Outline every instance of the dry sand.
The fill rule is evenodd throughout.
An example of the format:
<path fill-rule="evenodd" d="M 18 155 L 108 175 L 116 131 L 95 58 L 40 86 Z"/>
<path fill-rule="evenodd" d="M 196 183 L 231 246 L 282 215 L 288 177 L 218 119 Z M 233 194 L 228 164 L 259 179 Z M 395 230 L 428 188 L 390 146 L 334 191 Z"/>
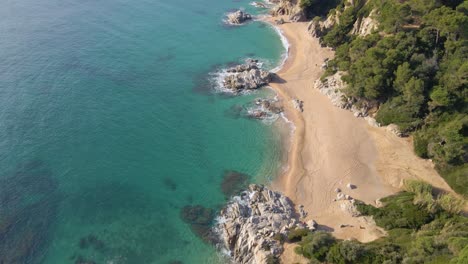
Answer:
<path fill-rule="evenodd" d="M 344 239 L 354 238 L 365 243 L 385 235 L 384 231 L 375 226 L 372 220 L 364 217 L 352 217 L 350 212 L 342 208 L 343 202 L 333 202 L 336 195 L 335 189 L 339 188 L 346 194 L 370 204 L 375 204 L 375 200 L 400 191 L 402 180 L 407 178 L 422 179 L 443 190 L 451 192 L 450 188 L 434 169 L 431 162 L 417 157 L 412 150 L 410 139 L 400 138 L 383 128 L 371 127 L 363 118 L 357 118 L 349 111 L 333 106 L 328 98 L 314 88 L 314 83 L 323 73 L 321 66 L 326 58 L 333 58 L 333 53 L 330 49 L 321 47 L 318 40 L 307 33 L 307 23 L 286 23 L 278 27 L 290 43 L 289 56 L 282 69 L 278 72 L 279 80 L 271 85 L 283 101 L 286 117 L 294 123 L 295 127 L 289 149 L 287 164 L 287 171 L 271 184 L 273 188 L 282 192 L 291 198 L 296 205 L 303 205 L 308 214 L 306 220 L 313 219 L 317 221 L 321 229 L 332 231 L 336 237 Z M 294 109 L 292 102 L 295 98 L 304 101 L 304 112 Z M 292 252 L 291 247 L 287 247 L 283 263 L 296 258 Z M 350 182 L 358 187 L 351 190 L 345 186 Z M 349 225 L 341 229 L 340 225 Z M 273 18 L 266 19 L 271 23 Z"/>

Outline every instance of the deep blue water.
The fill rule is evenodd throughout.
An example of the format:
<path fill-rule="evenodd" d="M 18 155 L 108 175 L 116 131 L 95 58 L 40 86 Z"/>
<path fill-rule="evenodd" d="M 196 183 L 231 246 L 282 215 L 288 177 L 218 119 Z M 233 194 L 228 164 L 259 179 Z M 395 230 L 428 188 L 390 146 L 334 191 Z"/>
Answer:
<path fill-rule="evenodd" d="M 218 263 L 219 258 L 214 247 L 202 241 L 180 217 L 182 207 L 189 205 L 200 205 L 216 210 L 227 200 L 220 189 L 224 170 L 235 170 L 250 175 L 250 181 L 264 182 L 279 169 L 281 153 L 278 132 L 270 125 L 232 115 L 233 107 L 245 104 L 261 96 L 273 96 L 266 91 L 235 97 L 214 93 L 209 74 L 230 63 L 253 57 L 263 60 L 271 67 L 279 63 L 283 47 L 274 30 L 257 21 L 240 27 L 228 27 L 221 22 L 225 13 L 233 8 L 248 7 L 248 1 L 183 0 L 7 0 L 2 3 L 0 10 L 0 223 L 0 259 L 7 263 L 76 263 L 87 260 L 104 263 Z"/>

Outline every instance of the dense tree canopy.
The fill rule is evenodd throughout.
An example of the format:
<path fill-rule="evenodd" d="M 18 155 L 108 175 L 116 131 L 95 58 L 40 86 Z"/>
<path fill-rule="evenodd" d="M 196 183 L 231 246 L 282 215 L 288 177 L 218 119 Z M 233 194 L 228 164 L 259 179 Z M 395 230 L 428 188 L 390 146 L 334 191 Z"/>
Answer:
<path fill-rule="evenodd" d="M 330 14 L 340 12 L 339 23 L 330 28 L 321 39 L 323 44 L 335 48 L 336 52 L 335 60 L 329 61 L 325 76 L 341 71 L 346 73 L 342 78 L 349 85 L 345 93 L 358 102 L 367 102 L 378 106 L 376 120 L 384 125 L 392 123 L 397 124 L 405 135 L 413 132 L 415 152 L 422 157 L 433 159 L 439 172 L 457 192 L 468 195 L 468 47 L 468 1 L 456 0 L 370 0 L 363 4 L 358 1 L 352 6 L 344 0 Z M 358 19 L 369 15 L 372 10 L 379 25 L 378 31 L 366 36 L 358 36 L 351 34 L 351 30 Z M 307 8 L 313 8 L 316 1 L 311 1 Z"/>

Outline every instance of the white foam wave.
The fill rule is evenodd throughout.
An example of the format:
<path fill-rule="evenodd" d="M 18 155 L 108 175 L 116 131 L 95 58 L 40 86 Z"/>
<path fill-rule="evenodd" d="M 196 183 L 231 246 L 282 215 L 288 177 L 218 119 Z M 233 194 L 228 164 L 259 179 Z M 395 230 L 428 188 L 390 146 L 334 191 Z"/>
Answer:
<path fill-rule="evenodd" d="M 281 61 L 279 65 L 273 69 L 272 68 L 272 72 L 277 72 L 282 69 L 289 55 L 289 52 L 290 44 L 287 39 L 284 35 L 282 30 L 279 28 L 269 23 L 266 24 L 270 25 L 280 37 L 280 39 L 285 50 L 282 54 L 281 57 Z"/>

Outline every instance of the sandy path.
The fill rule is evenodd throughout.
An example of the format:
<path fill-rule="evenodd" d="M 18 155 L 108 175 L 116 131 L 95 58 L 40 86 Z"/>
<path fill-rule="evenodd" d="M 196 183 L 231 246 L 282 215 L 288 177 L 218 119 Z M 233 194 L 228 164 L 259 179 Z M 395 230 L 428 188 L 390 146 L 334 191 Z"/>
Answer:
<path fill-rule="evenodd" d="M 278 73 L 279 80 L 271 85 L 284 102 L 286 116 L 295 124 L 296 128 L 289 148 L 287 172 L 272 183 L 272 187 L 286 194 L 298 205 L 304 205 L 305 210 L 309 213 L 307 219 L 315 219 L 322 228 L 333 232 L 336 237 L 345 239 L 354 238 L 364 242 L 373 240 L 385 234 L 371 221 L 363 217 L 352 217 L 349 211 L 342 209 L 343 202 L 333 202 L 336 197 L 335 189 L 339 188 L 352 197 L 373 204 L 376 199 L 387 196 L 398 191 L 401 186 L 402 179 L 409 178 L 424 179 L 438 188 L 451 191 L 449 187 L 433 168 L 431 162 L 419 158 L 413 153 L 410 140 L 397 137 L 383 128 L 370 127 L 364 119 L 355 118 L 350 111 L 340 109 L 332 105 L 329 99 L 314 89 L 313 84 L 322 75 L 321 65 L 325 59 L 333 57 L 333 52 L 320 46 L 318 39 L 312 38 L 307 32 L 307 23 L 286 23 L 278 27 L 290 43 L 289 57 L 284 66 Z M 304 112 L 295 109 L 291 101 L 296 97 L 304 102 Z M 352 190 L 345 187 L 350 182 L 358 187 Z M 340 228 L 342 224 L 349 225 L 348 227 Z"/>

